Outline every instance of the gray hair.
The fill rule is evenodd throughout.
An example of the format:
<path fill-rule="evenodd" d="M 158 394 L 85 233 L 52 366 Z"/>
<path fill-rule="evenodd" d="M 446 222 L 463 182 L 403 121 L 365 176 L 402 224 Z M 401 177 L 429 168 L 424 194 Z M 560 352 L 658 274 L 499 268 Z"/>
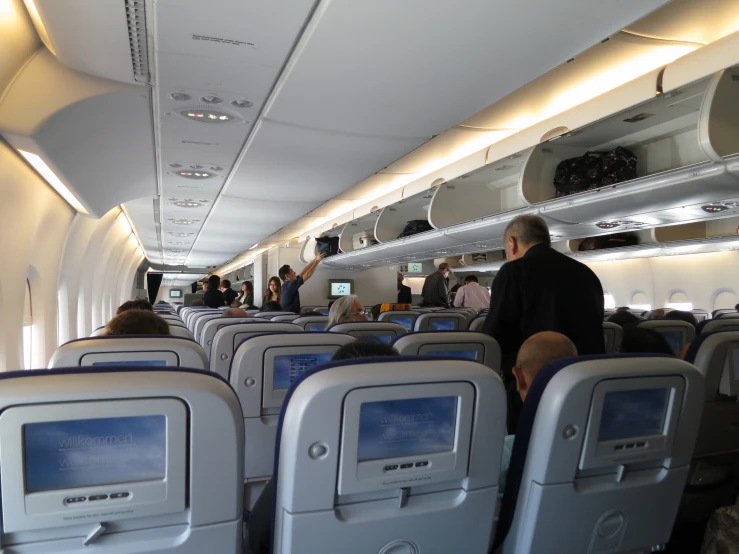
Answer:
<path fill-rule="evenodd" d="M 551 245 L 551 240 L 548 227 L 544 219 L 536 215 L 520 215 L 507 224 L 504 234 L 504 240 L 511 236 L 515 237 L 520 244 L 527 245 L 544 244 Z"/>
<path fill-rule="evenodd" d="M 343 322 L 349 320 L 352 312 L 352 307 L 355 301 L 359 300 L 357 295 L 349 295 L 340 298 L 333 303 L 329 311 L 329 316 L 327 328 L 334 324 Z"/>

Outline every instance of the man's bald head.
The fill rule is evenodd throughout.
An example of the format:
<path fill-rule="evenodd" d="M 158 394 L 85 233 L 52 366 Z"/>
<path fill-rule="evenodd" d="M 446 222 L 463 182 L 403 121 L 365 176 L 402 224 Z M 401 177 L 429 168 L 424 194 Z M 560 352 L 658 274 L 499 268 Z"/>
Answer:
<path fill-rule="evenodd" d="M 248 313 L 245 310 L 237 308 L 230 308 L 223 311 L 222 317 L 248 317 Z"/>
<path fill-rule="evenodd" d="M 524 400 L 530 386 L 539 370 L 548 364 L 558 359 L 577 356 L 578 352 L 571 340 L 561 333 L 546 331 L 533 335 L 523 343 L 518 353 L 516 366 L 513 370 L 522 400 Z"/>

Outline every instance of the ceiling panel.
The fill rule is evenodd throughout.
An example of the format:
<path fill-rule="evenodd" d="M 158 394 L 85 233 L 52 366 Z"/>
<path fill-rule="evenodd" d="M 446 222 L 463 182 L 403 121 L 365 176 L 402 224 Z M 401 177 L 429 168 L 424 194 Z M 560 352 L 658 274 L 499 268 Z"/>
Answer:
<path fill-rule="evenodd" d="M 312 127 L 378 135 L 405 136 L 434 135 L 442 132 L 664 4 L 666 0 L 622 0 L 615 11 L 611 3 L 586 0 L 571 0 L 565 3 L 548 0 L 525 0 L 514 2 L 423 0 L 375 0 L 371 2 L 332 2 L 322 10 L 319 21 L 303 44 L 298 60 L 291 67 L 266 115 L 271 119 Z"/>
<path fill-rule="evenodd" d="M 256 199 L 285 198 L 301 202 L 322 202 L 340 193 L 350 185 L 362 180 L 400 156 L 424 142 L 425 138 L 400 138 L 378 137 L 328 132 L 263 120 L 259 124 L 242 160 L 226 190 L 227 195 Z"/>

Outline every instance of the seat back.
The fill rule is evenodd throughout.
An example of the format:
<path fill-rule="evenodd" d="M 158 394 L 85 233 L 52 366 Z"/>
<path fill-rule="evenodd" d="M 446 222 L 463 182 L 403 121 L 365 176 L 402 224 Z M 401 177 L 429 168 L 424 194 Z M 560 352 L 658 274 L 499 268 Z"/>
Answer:
<path fill-rule="evenodd" d="M 276 333 L 249 337 L 240 344 L 234 354 L 230 372 L 230 382 L 237 394 L 243 411 L 246 445 L 244 461 L 244 476 L 247 483 L 245 500 L 248 509 L 252 506 L 263 483 L 271 477 L 274 467 L 274 453 L 277 425 L 282 404 L 288 389 L 301 373 L 317 365 L 329 362 L 339 348 L 356 340 L 351 336 L 335 333 Z"/>
<path fill-rule="evenodd" d="M 194 341 L 194 336 L 186 327 L 177 325 L 170 325 L 169 327 L 171 336 L 176 337 L 186 338 Z"/>
<path fill-rule="evenodd" d="M 736 313 L 736 309 L 717 309 L 712 312 L 712 318 L 718 318 L 720 315 L 725 314 L 732 313 Z"/>
<path fill-rule="evenodd" d="M 698 334 L 705 334 L 720 331 L 739 331 L 739 321 L 732 319 L 724 319 L 720 318 L 718 319 L 710 319 L 699 323 L 697 330 Z"/>
<path fill-rule="evenodd" d="M 718 315 L 717 318 L 722 320 L 739 319 L 739 313 L 735 312 L 730 312 L 732 313 L 723 313 Z"/>
<path fill-rule="evenodd" d="M 638 552 L 658 549 L 669 540 L 688 473 L 697 435 L 704 394 L 704 382 L 699 372 L 689 363 L 666 356 L 648 355 L 603 355 L 558 360 L 539 371 L 529 389 L 521 413 L 515 438 L 495 542 L 504 554 L 538 552 Z"/>
<path fill-rule="evenodd" d="M 300 326 L 307 331 L 318 332 L 326 331 L 328 320 L 328 316 L 301 316 L 294 320 L 293 323 Z"/>
<path fill-rule="evenodd" d="M 275 476 L 274 552 L 342 552 L 371 553 L 420 552 L 432 554 L 487 552 L 493 527 L 506 416 L 505 390 L 499 377 L 483 365 L 468 360 L 406 357 L 382 357 L 331 363 L 305 372 L 291 388 L 284 402 L 278 428 Z"/>
<path fill-rule="evenodd" d="M 449 331 L 466 329 L 468 325 L 467 315 L 465 314 L 444 310 L 430 313 L 422 314 L 417 318 L 414 328 L 416 332 L 435 331 Z"/>
<path fill-rule="evenodd" d="M 258 312 L 253 316 L 270 320 L 274 317 L 284 315 L 297 315 L 293 312 L 281 311 L 268 311 L 266 312 Z"/>
<path fill-rule="evenodd" d="M 363 321 L 365 322 L 350 322 L 334 324 L 327 331 L 347 334 L 361 340 L 375 340 L 380 341 L 386 344 L 391 344 L 393 340 L 402 335 L 406 334 L 406 328 L 396 323 L 384 322 Z"/>
<path fill-rule="evenodd" d="M 302 328 L 291 323 L 282 323 L 265 321 L 264 323 L 232 323 L 224 325 L 216 331 L 211 347 L 210 356 L 210 370 L 227 380 L 229 379 L 229 372 L 234 353 L 241 342 L 250 336 L 267 333 L 288 332 L 303 332 Z"/>
<path fill-rule="evenodd" d="M 300 315 L 292 313 L 293 314 L 285 315 L 278 315 L 271 318 L 270 317 L 270 321 L 281 322 L 291 322 L 300 317 Z"/>
<path fill-rule="evenodd" d="M 188 338 L 172 336 L 148 335 L 121 335 L 117 336 L 106 336 L 72 340 L 59 347 L 53 354 L 49 363 L 49 369 L 62 367 L 85 366 L 148 366 L 184 367 L 202 370 L 208 370 L 207 357 L 199 345 Z"/>
<path fill-rule="evenodd" d="M 469 331 L 449 331 L 445 332 L 429 332 L 408 334 L 397 338 L 393 345 L 401 355 L 441 356 L 475 360 L 485 365 L 497 373 L 500 371 L 501 353 L 499 345 L 495 339 L 486 334 Z"/>
<path fill-rule="evenodd" d="M 603 329 L 605 345 L 607 354 L 617 353 L 620 349 L 621 343 L 623 339 L 623 329 L 617 324 L 609 322 L 603 322 Z"/>
<path fill-rule="evenodd" d="M 403 326 L 408 333 L 413 332 L 417 318 L 422 313 L 415 311 L 387 311 L 379 314 L 378 321 L 381 322 L 389 322 L 398 324 Z"/>
<path fill-rule="evenodd" d="M 237 397 L 228 384 L 207 373 L 177 368 L 120 367 L 99 369 L 77 368 L 3 374 L 0 395 L 0 470 L 3 523 L 0 544 L 15 551 L 44 554 L 89 550 L 103 552 L 167 554 L 196 554 L 206 545 L 215 552 L 240 553 L 242 540 L 243 422 Z"/>
<path fill-rule="evenodd" d="M 693 309 L 691 312 L 696 318 L 699 322 L 707 320 L 711 318 L 711 314 L 708 311 L 699 309 Z"/>
<path fill-rule="evenodd" d="M 96 337 L 103 336 L 105 335 L 106 327 L 102 326 L 103 327 L 99 327 L 93 331 L 90 337 Z"/>
<path fill-rule="evenodd" d="M 195 311 L 188 314 L 185 322 L 187 327 L 195 334 L 195 327 L 198 319 L 205 316 L 216 317 L 220 316 L 220 311 L 216 309 L 211 309 L 207 308 L 209 309 Z"/>
<path fill-rule="evenodd" d="M 247 323 L 251 322 L 258 323 L 264 323 L 264 320 L 260 318 L 231 316 L 222 316 L 218 318 L 209 319 L 203 326 L 200 333 L 199 342 L 208 356 L 209 358 L 213 339 L 217 330 L 225 325 L 236 323 Z"/>
<path fill-rule="evenodd" d="M 206 323 L 215 319 L 219 319 L 223 317 L 222 313 L 218 311 L 214 313 L 209 313 L 203 314 L 197 317 L 193 321 L 193 334 L 196 341 L 201 342 L 202 331 Z"/>
<path fill-rule="evenodd" d="M 670 346 L 675 356 L 681 357 L 682 351 L 686 345 L 692 342 L 695 336 L 695 327 L 689 323 L 677 320 L 649 320 L 638 323 L 638 327 L 645 328 L 654 330 L 662 334 Z"/>
<path fill-rule="evenodd" d="M 468 331 L 479 332 L 483 330 L 487 316 L 485 315 L 479 315 L 470 321 L 468 325 Z"/>

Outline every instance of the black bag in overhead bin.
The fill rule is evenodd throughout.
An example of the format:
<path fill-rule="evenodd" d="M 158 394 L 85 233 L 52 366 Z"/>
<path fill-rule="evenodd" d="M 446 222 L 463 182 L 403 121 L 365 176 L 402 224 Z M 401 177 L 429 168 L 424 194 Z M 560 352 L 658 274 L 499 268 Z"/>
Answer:
<path fill-rule="evenodd" d="M 603 156 L 600 160 L 601 181 L 599 186 L 606 186 L 637 178 L 637 156 L 631 151 L 622 147 L 618 147 Z"/>
<path fill-rule="evenodd" d="M 434 229 L 427 220 L 409 220 L 400 235 L 397 238 L 401 238 L 410 236 L 427 231 Z"/>
<path fill-rule="evenodd" d="M 338 254 L 339 250 L 339 237 L 317 237 L 316 240 L 316 246 L 315 251 L 316 255 L 322 253 L 324 253 L 326 257 L 329 257 Z"/>
<path fill-rule="evenodd" d="M 583 156 L 567 159 L 559 163 L 556 169 L 553 183 L 556 191 L 556 197 L 560 197 L 565 196 L 600 186 L 601 174 L 601 160 L 602 154 L 595 152 L 586 152 Z"/>

